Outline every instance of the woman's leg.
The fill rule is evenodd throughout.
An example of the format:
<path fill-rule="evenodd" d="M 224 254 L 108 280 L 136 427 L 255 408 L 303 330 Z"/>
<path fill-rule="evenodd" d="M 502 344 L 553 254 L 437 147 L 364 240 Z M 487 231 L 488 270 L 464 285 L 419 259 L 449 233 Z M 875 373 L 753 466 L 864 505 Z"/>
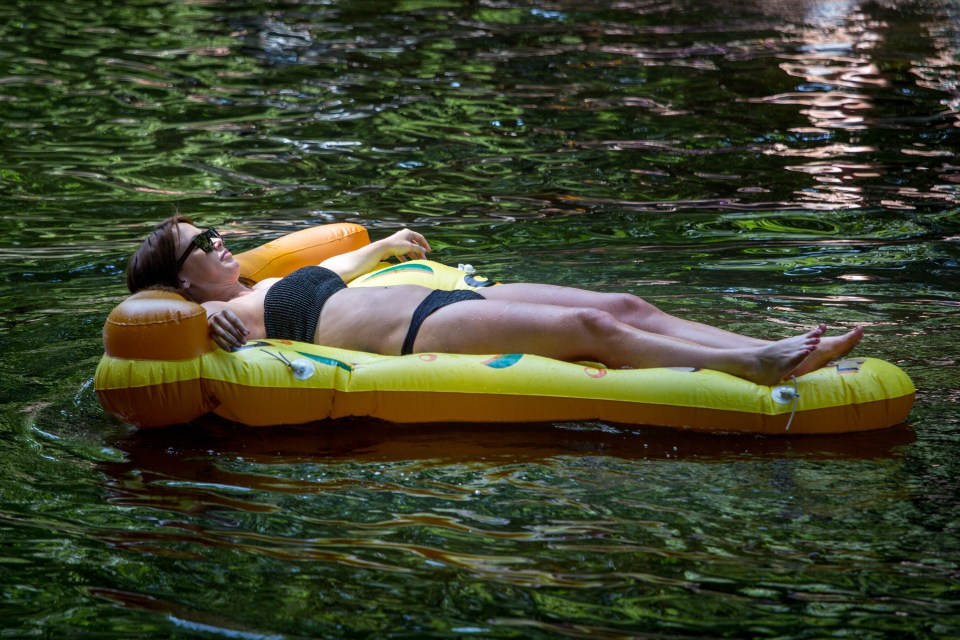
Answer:
<path fill-rule="evenodd" d="M 712 326 L 675 317 L 634 295 L 623 293 L 602 293 L 571 287 L 526 283 L 516 283 L 487 288 L 480 293 L 489 299 L 559 305 L 557 306 L 592 308 L 607 312 L 621 322 L 640 330 L 681 339 L 705 346 L 723 349 L 761 347 L 772 342 L 734 333 Z M 847 333 L 839 336 L 823 337 L 817 349 L 797 371 L 798 376 L 826 365 L 829 361 L 847 354 L 859 343 L 863 334 L 862 328 L 857 327 Z"/>
<path fill-rule="evenodd" d="M 480 353 L 529 353 L 567 361 L 588 360 L 601 362 L 612 368 L 693 367 L 718 370 L 762 384 L 775 384 L 791 372 L 815 349 L 823 330 L 822 326 L 806 334 L 753 347 L 715 348 L 672 337 L 642 331 L 619 321 L 608 313 L 594 309 L 535 304 L 490 299 L 457 303 L 437 310 L 424 321 L 414 345 L 415 352 Z"/>
<path fill-rule="evenodd" d="M 621 322 L 641 330 L 682 339 L 709 347 L 722 348 L 737 348 L 762 346 L 770 342 L 726 331 L 715 327 L 678 318 L 663 311 L 639 297 L 623 293 L 604 293 L 570 287 L 527 283 L 501 285 L 484 289 L 480 294 L 489 299 L 504 300 L 580 308 L 592 308 L 607 312 Z"/>

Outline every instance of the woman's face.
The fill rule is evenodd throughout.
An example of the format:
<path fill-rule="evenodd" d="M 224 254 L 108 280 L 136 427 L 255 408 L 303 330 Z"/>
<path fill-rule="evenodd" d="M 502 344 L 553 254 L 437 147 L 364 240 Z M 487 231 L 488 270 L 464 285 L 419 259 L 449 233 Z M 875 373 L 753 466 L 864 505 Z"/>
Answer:
<path fill-rule="evenodd" d="M 177 256 L 182 256 L 189 248 L 189 253 L 182 264 L 179 273 L 180 277 L 195 283 L 207 283 L 212 284 L 227 281 L 235 281 L 239 278 L 240 265 L 226 247 L 222 239 L 216 236 L 211 238 L 213 249 L 207 253 L 191 242 L 193 238 L 199 235 L 204 231 L 191 224 L 185 223 L 177 223 Z"/>

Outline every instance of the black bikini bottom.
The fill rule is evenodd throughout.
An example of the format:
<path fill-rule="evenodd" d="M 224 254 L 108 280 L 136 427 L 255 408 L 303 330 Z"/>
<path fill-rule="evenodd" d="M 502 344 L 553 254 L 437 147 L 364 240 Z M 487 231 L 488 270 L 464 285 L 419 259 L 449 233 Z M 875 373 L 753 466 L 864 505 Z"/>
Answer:
<path fill-rule="evenodd" d="M 401 355 L 407 355 L 413 353 L 413 346 L 421 326 L 425 319 L 436 311 L 446 306 L 459 302 L 470 300 L 485 300 L 483 296 L 471 290 L 462 290 L 446 291 L 436 290 L 431 292 L 415 310 L 409 329 L 401 349 Z"/>

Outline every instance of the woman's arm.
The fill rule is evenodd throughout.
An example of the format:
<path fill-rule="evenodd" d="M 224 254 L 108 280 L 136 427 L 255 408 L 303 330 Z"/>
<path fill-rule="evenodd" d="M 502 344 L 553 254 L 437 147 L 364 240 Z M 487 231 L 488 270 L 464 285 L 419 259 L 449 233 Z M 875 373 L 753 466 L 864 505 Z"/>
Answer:
<path fill-rule="evenodd" d="M 348 282 L 361 275 L 367 273 L 384 260 L 391 257 L 397 257 L 402 260 L 409 259 L 423 259 L 432 249 L 423 235 L 408 229 L 403 229 L 386 238 L 371 243 L 354 251 L 327 259 L 319 265 L 338 273 L 344 281 Z"/>
<path fill-rule="evenodd" d="M 242 320 L 222 302 L 209 302 L 202 305 L 207 312 L 208 330 L 210 336 L 219 347 L 225 351 L 232 352 L 237 350 L 244 345 L 250 332 Z"/>

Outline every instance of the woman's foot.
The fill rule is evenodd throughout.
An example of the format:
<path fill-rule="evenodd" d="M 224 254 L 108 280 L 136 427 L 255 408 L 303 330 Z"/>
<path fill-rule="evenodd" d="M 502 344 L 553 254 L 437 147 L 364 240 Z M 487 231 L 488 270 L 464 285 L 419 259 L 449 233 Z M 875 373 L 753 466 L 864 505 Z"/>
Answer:
<path fill-rule="evenodd" d="M 847 355 L 862 339 L 864 333 L 863 328 L 858 326 L 845 334 L 838 336 L 824 337 L 820 339 L 817 349 L 802 360 L 795 370 L 789 374 L 795 377 L 799 377 L 825 366 L 831 361 Z"/>
<path fill-rule="evenodd" d="M 730 372 L 757 384 L 768 386 L 776 384 L 782 380 L 813 354 L 817 350 L 826 326 L 822 324 L 803 335 L 783 339 L 764 346 L 742 352 L 743 359 L 739 366 L 734 366 Z"/>

